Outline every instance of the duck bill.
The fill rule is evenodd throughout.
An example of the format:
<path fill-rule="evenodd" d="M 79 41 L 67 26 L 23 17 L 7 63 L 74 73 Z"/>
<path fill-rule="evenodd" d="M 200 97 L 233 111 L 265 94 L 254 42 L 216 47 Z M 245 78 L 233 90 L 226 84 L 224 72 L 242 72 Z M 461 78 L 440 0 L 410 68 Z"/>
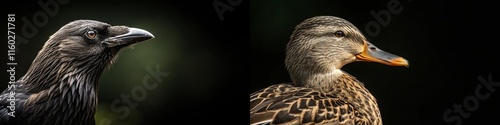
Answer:
<path fill-rule="evenodd" d="M 367 41 L 365 41 L 364 44 L 364 51 L 356 56 L 357 60 L 359 61 L 376 62 L 384 64 L 391 66 L 404 66 L 409 67 L 409 62 L 405 59 L 401 57 L 384 51 L 378 48 L 374 45 L 370 43 Z"/>

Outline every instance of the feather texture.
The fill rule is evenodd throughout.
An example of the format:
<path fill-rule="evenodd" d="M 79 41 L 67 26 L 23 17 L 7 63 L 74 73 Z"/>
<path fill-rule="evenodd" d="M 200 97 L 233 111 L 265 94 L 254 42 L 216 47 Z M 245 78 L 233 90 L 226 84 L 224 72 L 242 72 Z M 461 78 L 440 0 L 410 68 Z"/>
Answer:
<path fill-rule="evenodd" d="M 285 65 L 289 73 L 293 83 L 285 83 L 273 85 L 250 94 L 250 125 L 293 125 L 304 124 L 311 125 L 315 124 L 328 125 L 382 125 L 382 119 L 377 102 L 373 95 L 365 88 L 364 84 L 351 75 L 341 70 L 342 66 L 355 61 L 369 61 L 396 66 L 407 66 L 408 62 L 402 58 L 380 50 L 366 40 L 366 39 L 356 27 L 348 21 L 338 17 L 330 16 L 317 16 L 305 20 L 296 26 L 287 45 L 286 52 Z"/>
<path fill-rule="evenodd" d="M 90 20 L 77 20 L 67 24 L 61 28 L 49 38 L 32 63 L 26 74 L 15 83 L 17 87 L 13 89 L 7 89 L 0 94 L 0 125 L 91 125 L 95 124 L 94 115 L 96 111 L 98 102 L 98 82 L 102 73 L 107 67 L 113 63 L 119 50 L 123 47 L 154 37 L 147 31 L 134 29 L 124 26 L 112 26 L 102 22 Z M 90 31 L 94 33 L 100 32 L 89 38 L 86 33 Z M 113 44 L 120 45 L 113 47 L 107 47 Z M 9 100 L 9 98 L 15 98 L 15 100 Z M 9 93 L 15 92 L 14 96 Z"/>

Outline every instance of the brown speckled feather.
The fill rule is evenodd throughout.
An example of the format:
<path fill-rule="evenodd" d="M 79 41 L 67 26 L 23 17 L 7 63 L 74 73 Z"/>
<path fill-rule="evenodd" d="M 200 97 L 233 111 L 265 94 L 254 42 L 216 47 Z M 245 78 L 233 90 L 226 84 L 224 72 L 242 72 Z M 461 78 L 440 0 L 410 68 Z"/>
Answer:
<path fill-rule="evenodd" d="M 375 99 L 361 83 L 354 78 L 347 74 L 343 74 L 340 79 L 334 81 L 339 84 L 338 89 L 333 88 L 327 91 L 318 90 L 313 88 L 305 87 L 298 87 L 288 84 L 281 84 L 273 85 L 255 92 L 250 95 L 250 124 L 320 124 L 343 125 L 372 125 L 376 122 L 381 124 L 380 113 Z M 355 92 L 348 90 L 354 90 Z"/>
<path fill-rule="evenodd" d="M 388 65 L 397 66 L 408 66 L 408 62 L 401 57 L 382 51 L 366 40 L 366 39 L 356 27 L 346 20 L 332 16 L 317 16 L 305 20 L 296 26 L 287 45 L 286 52 L 285 65 L 289 73 L 292 80 L 293 84 L 281 84 L 273 85 L 250 94 L 250 125 L 268 124 L 285 125 L 311 124 L 330 125 L 382 125 L 382 120 L 376 99 L 364 86 L 365 85 L 349 74 L 341 70 L 342 66 L 355 61 L 366 61 L 377 62 Z"/>
<path fill-rule="evenodd" d="M 324 124 L 329 123 L 342 125 L 347 124 L 353 124 L 354 120 L 349 120 L 354 118 L 354 111 L 352 106 L 337 98 L 331 95 L 325 94 L 309 88 L 297 87 L 287 84 L 277 84 L 279 85 L 274 85 L 259 91 L 251 95 L 250 108 L 251 120 L 251 124 L 261 123 L 262 124 L 266 123 L 279 124 Z"/>

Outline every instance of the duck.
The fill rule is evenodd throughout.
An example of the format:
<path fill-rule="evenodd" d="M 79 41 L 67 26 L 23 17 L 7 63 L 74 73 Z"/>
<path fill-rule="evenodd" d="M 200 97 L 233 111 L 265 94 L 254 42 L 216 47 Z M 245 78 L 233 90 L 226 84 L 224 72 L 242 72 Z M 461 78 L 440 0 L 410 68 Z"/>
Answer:
<path fill-rule="evenodd" d="M 301 124 L 318 125 L 382 125 L 382 117 L 376 99 L 364 85 L 364 84 L 348 73 L 340 69 L 344 66 L 352 62 L 374 62 L 392 66 L 402 66 L 409 67 L 409 62 L 404 58 L 380 49 L 366 39 L 366 37 L 350 22 L 342 18 L 334 16 L 315 16 L 305 20 L 296 26 L 286 46 L 284 63 L 292 82 L 276 84 L 258 90 L 250 94 L 250 125 L 297 125 Z"/>

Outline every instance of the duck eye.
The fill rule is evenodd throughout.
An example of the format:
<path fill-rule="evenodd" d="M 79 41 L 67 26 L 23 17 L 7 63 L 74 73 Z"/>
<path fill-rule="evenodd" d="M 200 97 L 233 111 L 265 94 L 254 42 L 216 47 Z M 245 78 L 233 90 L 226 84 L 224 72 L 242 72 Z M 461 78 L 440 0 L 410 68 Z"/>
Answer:
<path fill-rule="evenodd" d="M 86 36 L 90 39 L 95 39 L 97 35 L 97 31 L 93 30 L 89 30 L 88 32 L 87 30 Z"/>
<path fill-rule="evenodd" d="M 333 34 L 337 37 L 341 37 L 345 36 L 344 32 L 342 31 L 337 31 Z"/>

